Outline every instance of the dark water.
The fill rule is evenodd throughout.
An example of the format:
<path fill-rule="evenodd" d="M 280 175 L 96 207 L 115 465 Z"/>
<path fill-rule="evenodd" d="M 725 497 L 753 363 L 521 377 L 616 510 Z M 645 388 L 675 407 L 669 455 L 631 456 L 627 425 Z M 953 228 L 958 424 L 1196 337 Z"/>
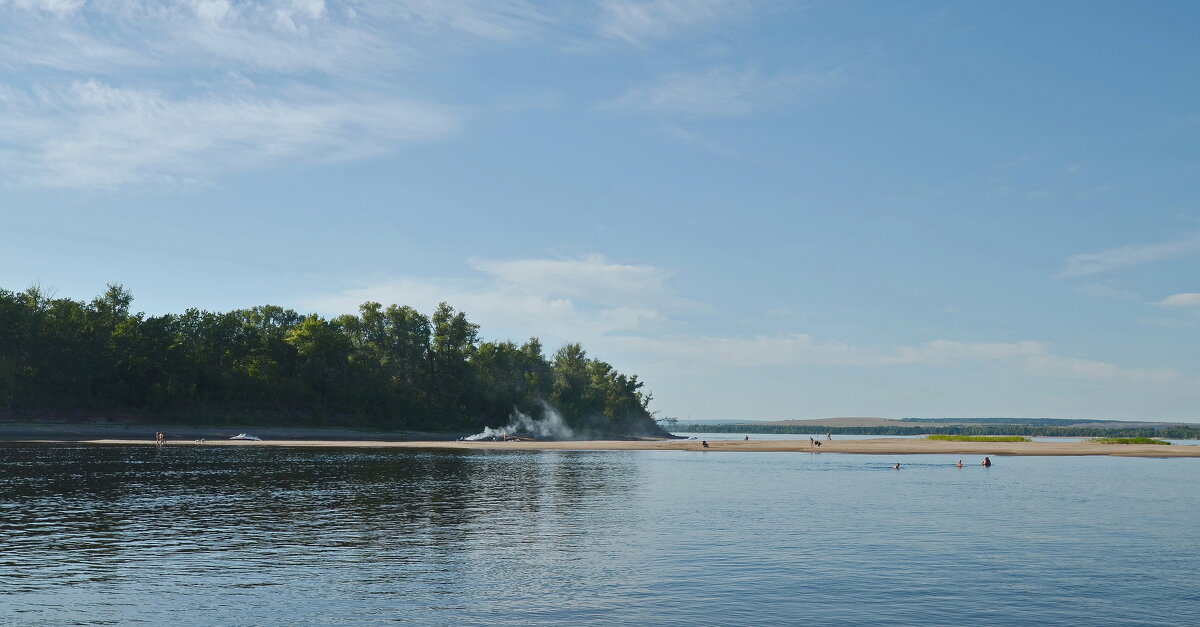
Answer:
<path fill-rule="evenodd" d="M 69 623 L 234 624 L 722 624 L 1200 624 L 1200 459 L 995 458 L 995 467 L 954 469 L 949 456 L 870 456 L 794 453 L 601 452 L 422 452 L 391 450 L 167 447 L 0 446 L 0 623 L 60 625 Z"/>

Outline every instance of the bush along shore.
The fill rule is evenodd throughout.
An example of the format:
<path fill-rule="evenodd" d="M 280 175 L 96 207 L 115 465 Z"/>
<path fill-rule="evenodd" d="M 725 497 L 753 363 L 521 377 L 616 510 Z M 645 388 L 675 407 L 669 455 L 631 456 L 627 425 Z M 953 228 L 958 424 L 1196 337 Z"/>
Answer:
<path fill-rule="evenodd" d="M 1105 438 L 1094 438 L 1087 440 L 1090 442 L 1105 444 L 1140 444 L 1163 445 L 1170 445 L 1171 443 L 1160 439 L 1140 437 L 1107 437 Z"/>
<path fill-rule="evenodd" d="M 565 344 L 547 358 L 538 337 L 522 342 L 481 340 L 478 326 L 444 302 L 429 316 L 407 306 L 364 302 L 357 313 L 327 318 L 269 305 L 221 313 L 191 309 L 182 313 L 153 316 L 131 312 L 132 295 L 119 285 L 112 285 L 90 303 L 53 297 L 34 287 L 18 293 L 0 289 L 0 419 L 17 420 L 42 417 L 119 419 L 123 422 L 265 425 L 473 433 L 485 428 L 551 422 L 570 437 L 665 435 L 647 410 L 651 398 L 636 375 L 623 375 L 606 362 L 590 357 L 579 344 Z"/>

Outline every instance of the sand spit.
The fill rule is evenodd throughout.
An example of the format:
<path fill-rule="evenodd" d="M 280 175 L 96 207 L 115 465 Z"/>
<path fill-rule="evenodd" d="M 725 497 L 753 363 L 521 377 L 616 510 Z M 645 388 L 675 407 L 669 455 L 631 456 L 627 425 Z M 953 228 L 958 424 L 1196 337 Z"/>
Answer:
<path fill-rule="evenodd" d="M 1098 455 L 1163 458 L 1172 457 L 1200 457 L 1200 446 L 1120 445 L 1079 442 L 971 442 L 935 441 L 905 438 L 880 438 L 864 440 L 840 440 L 824 441 L 822 447 L 813 447 L 808 440 L 731 440 L 709 441 L 706 449 L 699 440 L 676 440 L 518 441 L 387 441 L 365 440 L 279 440 L 247 441 L 220 439 L 202 443 L 186 440 L 169 440 L 165 446 L 273 446 L 296 447 L 433 449 L 454 450 L 562 450 L 591 451 L 636 450 L 719 452 L 790 452 L 816 454 L 834 453 L 888 455 L 935 454 L 971 456 L 1073 456 Z M 78 444 L 115 445 L 155 445 L 151 439 L 97 439 L 93 440 L 72 440 Z M 26 442 L 66 442 L 62 440 L 22 440 Z"/>

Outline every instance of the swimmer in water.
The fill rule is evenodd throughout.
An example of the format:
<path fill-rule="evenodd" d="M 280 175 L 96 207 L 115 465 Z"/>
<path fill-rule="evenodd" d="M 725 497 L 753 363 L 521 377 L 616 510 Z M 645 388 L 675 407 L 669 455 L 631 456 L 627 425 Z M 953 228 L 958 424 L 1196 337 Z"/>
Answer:
<path fill-rule="evenodd" d="M 900 468 L 900 463 L 896 463 L 891 467 L 894 469 L 899 470 Z"/>
<path fill-rule="evenodd" d="M 963 463 L 961 459 L 957 461 L 956 467 L 962 469 L 963 467 Z"/>
<path fill-rule="evenodd" d="M 982 462 L 982 466 L 985 467 L 989 467 L 993 464 L 990 460 L 990 458 L 985 456 L 985 457 Z"/>

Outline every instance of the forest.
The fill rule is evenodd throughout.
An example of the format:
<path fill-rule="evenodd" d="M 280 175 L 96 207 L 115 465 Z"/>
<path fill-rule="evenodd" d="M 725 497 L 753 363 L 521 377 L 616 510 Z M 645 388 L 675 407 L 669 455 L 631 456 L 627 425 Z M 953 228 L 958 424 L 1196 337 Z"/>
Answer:
<path fill-rule="evenodd" d="M 536 419 L 556 409 L 568 426 L 581 436 L 661 434 L 648 409 L 651 398 L 636 375 L 626 376 L 601 360 L 590 357 L 578 343 L 565 344 L 548 358 L 536 337 L 519 345 L 510 341 L 481 341 L 478 325 L 444 302 L 429 316 L 410 307 L 367 302 L 357 312 L 329 319 L 269 305 L 221 313 L 188 308 L 184 313 L 153 316 L 131 312 L 132 296 L 122 285 L 113 284 L 89 303 L 49 296 L 35 286 L 18 293 L 0 289 L 0 416 L 44 415 L 130 416 L 180 424 L 222 423 L 328 426 L 452 433 L 506 425 L 516 411 Z"/>

